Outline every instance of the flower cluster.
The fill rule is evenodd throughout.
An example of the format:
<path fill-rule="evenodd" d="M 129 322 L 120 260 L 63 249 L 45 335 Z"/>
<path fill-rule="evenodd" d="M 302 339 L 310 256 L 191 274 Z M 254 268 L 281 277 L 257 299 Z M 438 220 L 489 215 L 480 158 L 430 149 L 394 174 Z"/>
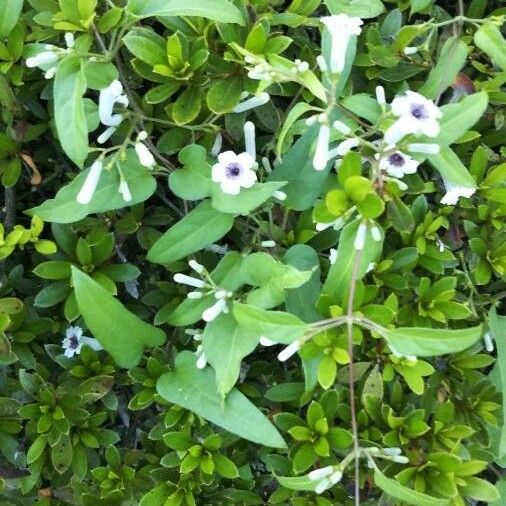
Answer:
<path fill-rule="evenodd" d="M 228 301 L 233 297 L 233 293 L 223 289 L 216 285 L 203 265 L 194 260 L 190 260 L 189 265 L 200 277 L 198 278 L 180 273 L 175 274 L 173 278 L 176 283 L 199 289 L 186 294 L 189 299 L 200 299 L 206 296 L 213 295 L 216 301 L 208 308 L 204 310 L 201 316 L 204 321 L 209 322 L 213 320 L 222 313 L 229 313 Z"/>
<path fill-rule="evenodd" d="M 75 44 L 75 39 L 73 33 L 67 32 L 64 36 L 66 46 L 66 50 L 50 44 L 45 44 L 44 49 L 33 56 L 26 58 L 26 66 L 30 68 L 36 67 L 45 71 L 44 77 L 47 79 L 51 79 L 55 76 L 57 69 L 57 64 L 60 59 L 72 52 Z"/>

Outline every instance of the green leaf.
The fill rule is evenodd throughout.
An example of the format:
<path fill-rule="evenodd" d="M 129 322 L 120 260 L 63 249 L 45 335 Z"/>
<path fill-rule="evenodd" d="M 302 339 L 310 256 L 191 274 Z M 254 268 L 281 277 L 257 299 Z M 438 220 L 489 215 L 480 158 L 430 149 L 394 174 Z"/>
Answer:
<path fill-rule="evenodd" d="M 127 9 L 133 16 L 141 18 L 156 16 L 196 16 L 205 18 L 222 23 L 234 23 L 244 25 L 244 20 L 240 11 L 228 0 L 220 0 L 220 3 L 213 0 L 128 0 Z"/>
<path fill-rule="evenodd" d="M 0 38 L 6 37 L 15 26 L 20 16 L 23 6 L 23 0 L 4 0 L 1 7 L 0 12 Z"/>
<path fill-rule="evenodd" d="M 221 213 L 213 208 L 210 203 L 206 201 L 200 204 L 181 220 L 168 230 L 152 247 L 148 253 L 147 259 L 154 263 L 165 264 L 176 261 L 217 241 L 232 228 L 234 217 L 230 214 Z"/>
<path fill-rule="evenodd" d="M 218 393 L 223 396 L 229 392 L 235 384 L 239 376 L 241 363 L 242 359 L 253 351 L 258 343 L 258 334 L 243 326 L 239 326 L 236 320 L 230 315 L 224 314 L 207 324 L 203 334 L 202 341 L 206 358 L 215 370 Z"/>
<path fill-rule="evenodd" d="M 241 78 L 237 77 L 230 77 L 225 79 L 219 79 L 212 84 L 207 94 L 207 104 L 210 110 L 216 114 L 230 113 L 240 100 L 241 93 L 243 90 L 243 82 Z"/>
<path fill-rule="evenodd" d="M 441 147 L 449 146 L 459 139 L 463 135 L 481 118 L 487 107 L 488 103 L 488 96 L 486 92 L 480 92 L 466 97 L 458 103 L 445 105 L 441 109 L 443 116 L 440 121 L 440 132 L 436 140 Z M 434 139 L 423 137 L 419 142 L 434 142 Z"/>
<path fill-rule="evenodd" d="M 199 88 L 196 86 L 188 86 L 178 97 L 172 107 L 172 116 L 174 120 L 179 126 L 190 122 L 197 117 L 201 109 L 201 96 Z"/>
<path fill-rule="evenodd" d="M 309 475 L 303 475 L 305 476 L 294 477 L 290 477 L 276 476 L 276 478 L 282 486 L 291 490 L 304 491 L 314 491 L 316 486 L 319 483 L 309 479 Z"/>
<path fill-rule="evenodd" d="M 482 501 L 489 504 L 500 499 L 501 497 L 495 486 L 483 479 L 473 476 L 466 478 L 466 485 L 463 489 L 463 495 L 470 497 L 478 501 Z"/>
<path fill-rule="evenodd" d="M 361 220 L 356 220 L 347 224 L 342 231 L 338 243 L 336 260 L 330 269 L 323 287 L 322 292 L 326 294 L 339 303 L 343 302 L 349 289 L 352 276 L 354 261 L 356 253 L 354 247 L 354 243 L 358 228 Z M 370 227 L 368 227 L 365 240 L 365 245 L 361 254 L 357 274 L 357 280 L 362 279 L 365 275 L 370 264 L 377 261 L 382 251 L 383 241 L 375 241 L 371 235 Z"/>
<path fill-rule="evenodd" d="M 469 51 L 468 45 L 457 37 L 450 37 L 444 44 L 438 59 L 436 66 L 432 68 L 427 79 L 423 85 L 418 91 L 427 97 L 433 99 L 437 98 L 440 94 L 453 84 L 458 74 L 464 65 L 466 61 Z"/>
<path fill-rule="evenodd" d="M 445 499 L 436 498 L 420 492 L 415 491 L 400 484 L 397 480 L 388 478 L 377 468 L 374 469 L 374 480 L 376 485 L 391 497 L 415 506 L 449 506 L 449 500 Z"/>
<path fill-rule="evenodd" d="M 207 154 L 205 148 L 196 144 L 192 144 L 184 147 L 179 153 L 178 158 L 180 162 L 184 164 L 183 168 L 171 172 L 169 179 L 169 184 L 171 191 L 181 198 L 188 200 L 200 200 L 210 195 L 211 186 L 215 184 L 211 180 L 211 167 L 207 161 Z"/>
<path fill-rule="evenodd" d="M 72 462 L 73 452 L 73 447 L 69 436 L 64 434 L 63 434 L 58 442 L 51 450 L 51 460 L 56 470 L 59 474 L 63 474 L 70 466 Z"/>
<path fill-rule="evenodd" d="M 63 149 L 70 159 L 81 168 L 88 155 L 88 133 L 83 98 L 87 86 L 80 57 L 68 57 L 61 61 L 58 66 L 55 77 L 53 94 L 54 95 L 55 122 L 59 139 Z"/>
<path fill-rule="evenodd" d="M 428 7 L 431 3 L 434 0 L 410 0 L 411 9 L 410 14 L 411 15 L 418 12 L 422 11 Z"/>
<path fill-rule="evenodd" d="M 494 64 L 501 68 L 503 71 L 506 70 L 506 42 L 500 30 L 496 25 L 490 24 L 484 24 L 475 32 L 474 41 L 477 47 L 487 54 L 490 57 Z"/>
<path fill-rule="evenodd" d="M 383 329 L 379 332 L 396 351 L 404 355 L 414 355 L 419 357 L 432 356 L 437 356 L 452 353 L 456 353 L 470 347 L 482 337 L 482 325 L 474 327 L 456 330 L 425 328 L 399 328 L 392 330 Z"/>
<path fill-rule="evenodd" d="M 429 156 L 428 160 L 440 174 L 444 180 L 449 182 L 455 185 L 473 188 L 476 188 L 476 182 L 455 152 L 450 147 L 446 147 L 441 149 L 438 154 Z"/>
<path fill-rule="evenodd" d="M 381 1 L 382 0 L 324 0 L 331 14 L 337 14 L 344 13 L 354 17 L 367 18 L 377 17 L 386 9 Z"/>
<path fill-rule="evenodd" d="M 144 346 L 161 346 L 165 341 L 166 337 L 163 331 L 143 321 L 133 313 L 129 312 L 126 308 L 95 281 L 81 271 L 72 266 L 72 278 L 78 306 L 87 326 L 100 343 L 111 355 L 120 366 L 129 368 L 138 364 L 142 357 Z"/>
<path fill-rule="evenodd" d="M 308 281 L 298 287 L 287 290 L 287 293 L 285 302 L 287 311 L 301 318 L 305 322 L 313 322 L 321 319 L 321 316 L 315 308 L 321 288 L 320 275 L 320 267 L 318 255 L 314 249 L 307 245 L 301 244 L 297 244 L 288 249 L 284 257 L 285 262 L 301 271 L 314 271 Z"/>
<path fill-rule="evenodd" d="M 211 185 L 211 195 L 213 207 L 219 211 L 227 213 L 246 215 L 250 212 L 258 207 L 274 194 L 274 192 L 284 187 L 286 182 L 268 182 L 266 183 L 256 183 L 253 187 L 242 189 L 238 195 L 231 195 L 223 193 L 219 185 L 215 183 Z"/>
<path fill-rule="evenodd" d="M 492 375 L 498 377 L 499 388 L 497 389 L 502 392 L 503 404 L 502 402 L 503 416 L 503 420 L 500 432 L 497 437 L 493 438 L 494 442 L 494 447 L 497 448 L 496 453 L 496 460 L 502 460 L 506 455 L 506 317 L 498 315 L 495 308 L 489 313 L 489 321 L 490 331 L 494 339 L 495 345 L 497 349 L 497 360 Z"/>
<path fill-rule="evenodd" d="M 332 164 L 330 162 L 326 169 L 321 171 L 316 171 L 313 167 L 313 146 L 318 133 L 318 128 L 314 126 L 307 130 L 304 134 L 288 151 L 283 157 L 282 162 L 275 167 L 269 178 L 272 181 L 285 181 L 288 183 L 283 190 L 287 195 L 284 205 L 289 208 L 296 210 L 304 210 L 312 207 L 314 203 L 320 194 L 329 172 Z"/>
<path fill-rule="evenodd" d="M 194 353 L 186 351 L 179 354 L 176 359 L 175 370 L 164 374 L 158 379 L 157 386 L 158 393 L 168 401 L 189 410 L 234 434 L 253 442 L 276 448 L 286 448 L 286 444 L 279 433 L 265 416 L 241 393 L 233 388 L 224 400 L 216 391 L 215 384 L 215 376 L 210 368 L 200 370 L 196 368 Z"/>
<path fill-rule="evenodd" d="M 152 30 L 144 28 L 134 28 L 123 37 L 123 41 L 128 49 L 133 55 L 149 65 L 154 66 L 158 64 L 165 64 L 167 60 L 166 50 L 165 45 L 166 43 L 164 38 L 155 34 Z"/>
<path fill-rule="evenodd" d="M 279 133 L 278 138 L 276 145 L 276 153 L 277 157 L 281 159 L 284 143 L 288 133 L 293 124 L 304 114 L 309 111 L 319 110 L 317 108 L 311 106 L 305 102 L 299 102 L 291 109 L 287 116 Z"/>
<path fill-rule="evenodd" d="M 233 308 L 233 315 L 240 325 L 248 329 L 259 337 L 263 336 L 273 341 L 284 344 L 288 344 L 303 335 L 306 329 L 306 324 L 294 315 L 279 311 L 269 311 L 250 305 L 242 304 L 235 302 Z"/>
<path fill-rule="evenodd" d="M 89 170 L 83 171 L 69 184 L 60 189 L 54 199 L 47 200 L 41 205 L 26 212 L 31 215 L 37 215 L 45 221 L 60 223 L 70 223 L 78 221 L 90 214 L 119 209 L 139 203 L 144 201 L 152 195 L 156 188 L 156 181 L 152 174 L 140 165 L 136 153 L 132 150 L 127 150 L 126 159 L 118 162 L 122 170 L 123 175 L 131 190 L 132 198 L 131 202 L 125 202 L 118 190 L 120 178 L 117 170 L 103 170 L 96 190 L 90 203 L 84 205 L 77 202 L 76 197 L 82 186 Z M 105 166 L 110 158 L 104 161 Z"/>

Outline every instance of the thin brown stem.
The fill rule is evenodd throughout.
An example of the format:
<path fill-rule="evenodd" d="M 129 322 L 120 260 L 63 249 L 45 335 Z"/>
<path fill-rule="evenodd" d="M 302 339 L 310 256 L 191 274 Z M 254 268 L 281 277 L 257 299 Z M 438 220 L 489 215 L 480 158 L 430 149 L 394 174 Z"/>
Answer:
<path fill-rule="evenodd" d="M 352 274 L 348 295 L 347 310 L 347 332 L 349 363 L 348 371 L 349 375 L 349 394 L 352 431 L 354 443 L 355 465 L 355 505 L 360 506 L 360 450 L 358 436 L 358 427 L 355 400 L 353 342 L 353 307 L 359 267 L 362 255 L 362 249 L 355 252 Z"/>

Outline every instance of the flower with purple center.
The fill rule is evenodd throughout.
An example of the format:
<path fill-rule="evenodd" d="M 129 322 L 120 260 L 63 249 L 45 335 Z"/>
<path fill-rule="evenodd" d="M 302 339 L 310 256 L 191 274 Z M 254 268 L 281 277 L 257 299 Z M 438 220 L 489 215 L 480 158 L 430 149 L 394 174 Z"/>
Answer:
<path fill-rule="evenodd" d="M 407 91 L 404 96 L 396 97 L 391 104 L 391 109 L 394 115 L 398 117 L 397 121 L 385 132 L 385 141 L 390 144 L 394 144 L 405 136 L 411 134 L 418 135 L 425 135 L 429 137 L 436 137 L 440 130 L 439 119 L 443 116 L 440 110 L 433 102 L 417 92 Z"/>
<path fill-rule="evenodd" d="M 241 188 L 249 188 L 253 186 L 257 180 L 256 173 L 252 170 L 255 164 L 255 160 L 250 154 L 245 152 L 237 155 L 232 151 L 227 151 L 218 155 L 218 162 L 212 168 L 212 180 L 220 185 L 223 192 L 228 194 L 235 195 L 240 193 Z"/>
<path fill-rule="evenodd" d="M 62 346 L 64 350 L 64 355 L 69 358 L 73 357 L 75 354 L 79 354 L 83 345 L 87 345 L 94 350 L 98 351 L 103 349 L 98 340 L 83 335 L 83 331 L 81 327 L 75 326 L 69 326 L 65 333 L 66 337 L 62 340 Z"/>
<path fill-rule="evenodd" d="M 419 163 L 409 156 L 399 151 L 396 151 L 386 156 L 381 157 L 379 163 L 379 168 L 384 171 L 389 175 L 393 177 L 400 178 L 407 174 L 415 174 Z"/>

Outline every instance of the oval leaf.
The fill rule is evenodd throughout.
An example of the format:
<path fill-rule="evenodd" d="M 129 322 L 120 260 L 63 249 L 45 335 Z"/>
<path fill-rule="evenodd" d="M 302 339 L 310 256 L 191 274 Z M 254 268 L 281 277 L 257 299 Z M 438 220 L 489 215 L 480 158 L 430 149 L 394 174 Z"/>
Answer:
<path fill-rule="evenodd" d="M 133 313 L 129 312 L 126 308 L 95 281 L 77 268 L 72 267 L 72 278 L 79 309 L 88 327 L 106 351 L 108 351 L 119 365 L 126 368 L 133 367 L 138 364 L 142 356 L 144 346 L 161 346 L 165 341 L 166 337 L 163 331 L 143 321 Z"/>
<path fill-rule="evenodd" d="M 163 374 L 157 382 L 158 393 L 168 401 L 189 410 L 236 435 L 248 440 L 267 446 L 278 448 L 286 448 L 286 444 L 277 430 L 255 405 L 236 389 L 232 389 L 225 400 L 216 391 L 214 374 L 210 368 L 199 370 L 196 366 L 195 354 L 188 352 L 182 352 L 176 357 L 176 370 Z"/>
<path fill-rule="evenodd" d="M 209 202 L 203 202 L 167 231 L 152 247 L 148 252 L 147 259 L 153 263 L 166 264 L 176 261 L 213 243 L 218 240 L 232 228 L 234 215 L 222 213 L 214 209 Z"/>
<path fill-rule="evenodd" d="M 399 328 L 392 330 L 382 330 L 381 334 L 395 350 L 404 355 L 414 355 L 419 357 L 436 356 L 452 353 L 457 353 L 470 347 L 482 337 L 482 325 L 475 327 L 456 330 L 425 328 Z"/>

